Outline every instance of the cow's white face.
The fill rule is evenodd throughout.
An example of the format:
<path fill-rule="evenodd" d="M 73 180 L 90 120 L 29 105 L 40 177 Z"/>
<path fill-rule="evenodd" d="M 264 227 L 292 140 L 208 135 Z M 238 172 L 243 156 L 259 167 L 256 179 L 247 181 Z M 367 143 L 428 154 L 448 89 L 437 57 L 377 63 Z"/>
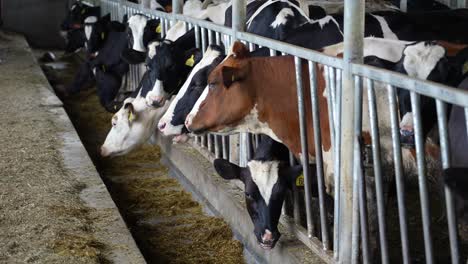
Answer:
<path fill-rule="evenodd" d="M 96 23 L 98 20 L 99 19 L 95 16 L 90 16 L 86 18 L 84 22 L 85 22 L 85 24 L 84 28 L 85 34 L 87 41 L 89 41 L 93 30 L 93 26 L 92 24 Z"/>
<path fill-rule="evenodd" d="M 138 97 L 134 99 L 127 99 L 124 103 L 123 107 L 112 117 L 112 127 L 108 134 L 104 143 L 101 148 L 101 155 L 105 157 L 119 156 L 124 155 L 137 148 L 149 140 L 151 136 L 155 131 L 156 125 L 160 117 L 167 109 L 168 103 L 159 109 L 148 107 L 142 102 L 145 98 Z"/>
<path fill-rule="evenodd" d="M 176 40 L 186 33 L 187 33 L 187 30 L 183 21 L 179 21 L 167 31 L 165 38 L 167 40 L 174 41 Z"/>
<path fill-rule="evenodd" d="M 431 43 L 425 42 L 419 42 L 419 43 L 412 45 L 407 46 L 404 51 L 404 59 L 403 64 L 406 71 L 409 76 L 421 79 L 426 79 L 436 66 L 439 61 L 445 56 L 445 50 L 442 46 Z"/>
<path fill-rule="evenodd" d="M 133 45 L 132 48 L 137 51 L 144 52 L 146 52 L 146 48 L 143 43 L 143 35 L 146 24 L 149 19 L 145 16 L 137 14 L 130 17 L 128 21 L 129 27 L 131 29 L 133 41 Z"/>

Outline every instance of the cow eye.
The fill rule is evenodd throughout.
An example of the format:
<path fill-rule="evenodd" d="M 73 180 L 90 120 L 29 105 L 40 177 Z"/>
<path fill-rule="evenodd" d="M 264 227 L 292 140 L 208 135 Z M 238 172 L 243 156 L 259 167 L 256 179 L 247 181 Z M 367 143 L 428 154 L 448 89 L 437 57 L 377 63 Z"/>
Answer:
<path fill-rule="evenodd" d="M 215 88 L 216 87 L 216 83 L 211 83 L 210 82 L 209 87 L 210 90 Z"/>
<path fill-rule="evenodd" d="M 247 193 L 246 191 L 245 196 L 247 199 L 253 199 L 253 195 L 251 193 Z"/>

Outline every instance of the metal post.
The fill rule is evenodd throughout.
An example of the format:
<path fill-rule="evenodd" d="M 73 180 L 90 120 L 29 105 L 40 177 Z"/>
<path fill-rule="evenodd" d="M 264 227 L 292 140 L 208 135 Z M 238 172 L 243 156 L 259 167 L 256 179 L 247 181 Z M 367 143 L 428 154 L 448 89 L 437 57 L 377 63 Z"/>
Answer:
<path fill-rule="evenodd" d="M 460 263 L 458 238 L 457 221 L 455 211 L 455 205 L 453 195 L 450 189 L 446 185 L 444 188 L 446 201 L 447 217 L 448 226 L 451 252 L 452 263 Z M 448 136 L 447 117 L 447 109 L 446 104 L 439 100 L 436 101 L 438 120 L 438 124 L 440 140 L 441 154 L 442 165 L 444 169 L 449 168 L 450 166 L 450 148 Z"/>
<path fill-rule="evenodd" d="M 414 92 L 410 92 L 411 101 L 411 105 L 413 113 L 413 117 L 415 136 L 416 159 L 417 163 L 418 178 L 421 207 L 424 240 L 426 261 L 429 264 L 434 263 L 434 255 L 431 234 L 431 223 L 429 201 L 426 178 L 425 156 L 424 149 L 424 144 L 422 136 L 422 128 L 420 106 L 420 95 Z"/>
<path fill-rule="evenodd" d="M 232 6 L 232 18 L 233 40 L 237 39 L 236 38 L 236 35 L 238 31 L 244 31 L 245 29 L 246 9 L 246 0 L 234 0 Z"/>
<path fill-rule="evenodd" d="M 313 221 L 311 203 L 311 176 L 309 168 L 309 157 L 308 144 L 307 133 L 306 114 L 304 102 L 303 88 L 302 71 L 302 63 L 300 58 L 294 56 L 296 79 L 297 92 L 298 100 L 298 107 L 300 130 L 300 134 L 302 151 L 301 154 L 302 155 L 301 160 L 303 166 L 304 182 L 305 195 L 306 213 L 306 217 L 308 236 L 311 239 L 313 235 Z"/>
<path fill-rule="evenodd" d="M 404 12 L 407 12 L 407 0 L 400 0 L 400 10 Z"/>
<path fill-rule="evenodd" d="M 181 14 L 183 9 L 183 0 L 172 0 L 172 13 L 175 14 Z"/>
<path fill-rule="evenodd" d="M 353 154 L 354 128 L 354 79 L 351 70 L 351 62 L 362 62 L 363 52 L 364 22 L 364 14 L 365 0 L 345 0 L 345 4 L 344 19 L 349 23 L 345 23 L 344 34 L 344 50 L 343 73 L 342 79 L 343 83 L 342 92 L 342 115 L 341 122 L 342 126 L 341 141 L 342 145 L 341 162 L 340 199 L 339 239 L 338 258 L 339 263 L 347 263 L 351 258 L 352 247 L 358 247 L 358 245 L 352 245 L 352 230 L 353 224 L 360 224 L 352 222 L 353 208 Z"/>

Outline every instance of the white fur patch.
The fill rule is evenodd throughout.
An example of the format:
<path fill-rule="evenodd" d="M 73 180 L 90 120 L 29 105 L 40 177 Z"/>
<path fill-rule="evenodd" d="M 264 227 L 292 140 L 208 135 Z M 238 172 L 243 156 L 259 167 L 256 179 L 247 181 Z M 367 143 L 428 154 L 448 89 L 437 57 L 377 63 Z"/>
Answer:
<path fill-rule="evenodd" d="M 323 18 L 315 21 L 314 23 L 319 23 L 320 27 L 323 29 L 324 26 L 329 23 L 332 22 L 336 25 L 339 30 L 342 36 L 343 35 L 344 35 L 340 27 L 338 22 L 331 16 L 328 15 Z"/>
<path fill-rule="evenodd" d="M 85 26 L 84 28 L 86 39 L 89 40 L 92 33 L 93 27 L 92 25 L 87 25 L 89 24 L 93 24 L 97 22 L 97 17 L 95 16 L 89 16 L 91 17 L 87 17 L 84 22 L 85 22 Z"/>
<path fill-rule="evenodd" d="M 165 39 L 172 41 L 175 41 L 187 32 L 185 25 L 183 21 L 179 21 L 171 27 L 166 33 Z"/>
<path fill-rule="evenodd" d="M 162 43 L 158 41 L 154 41 L 148 44 L 148 56 L 151 60 L 156 54 L 156 48 Z"/>
<path fill-rule="evenodd" d="M 380 25 L 383 33 L 383 38 L 388 39 L 393 39 L 397 40 L 398 38 L 395 33 L 391 30 L 387 22 L 382 16 L 372 15 L 375 19 L 376 18 Z"/>
<path fill-rule="evenodd" d="M 300 13 L 307 21 L 311 21 L 301 8 L 285 0 L 270 0 L 266 2 L 261 6 L 259 7 L 249 19 L 246 23 L 247 27 L 248 28 L 249 28 L 252 22 L 265 8 L 274 3 L 279 2 L 284 2 L 288 3 L 290 7 L 296 9 L 296 11 Z"/>
<path fill-rule="evenodd" d="M 414 127 L 413 119 L 413 115 L 410 111 L 403 116 L 403 117 L 400 123 L 400 128 L 402 128 L 409 129 L 409 128 L 413 129 Z"/>
<path fill-rule="evenodd" d="M 143 37 L 144 29 L 149 19 L 145 16 L 137 14 L 130 17 L 128 21 L 129 26 L 132 32 L 133 43 L 133 47 L 132 48 L 137 51 L 144 52 L 146 52 L 146 48 L 143 43 Z"/>
<path fill-rule="evenodd" d="M 413 42 L 405 41 L 379 38 L 371 37 L 366 37 L 363 42 L 364 46 L 363 55 L 364 57 L 369 56 L 373 56 L 393 62 L 398 62 L 401 58 L 404 50 L 408 44 Z M 343 42 L 328 46 L 323 49 L 323 53 L 332 56 L 336 56 L 339 54 L 344 52 L 344 42 Z"/>
<path fill-rule="evenodd" d="M 176 135 L 182 132 L 183 125 L 174 126 L 170 123 L 174 115 L 174 111 L 176 106 L 179 101 L 185 94 L 195 74 L 201 69 L 209 65 L 219 56 L 220 56 L 220 52 L 212 49 L 208 47 L 203 57 L 199 63 L 195 65 L 193 69 L 173 101 L 166 112 L 160 120 L 160 124 L 167 124 L 162 132 L 165 136 L 172 135 Z"/>
<path fill-rule="evenodd" d="M 98 20 L 96 16 L 91 16 L 87 17 L 84 21 L 84 23 L 96 23 Z"/>
<path fill-rule="evenodd" d="M 277 183 L 278 179 L 278 173 L 279 161 L 273 161 L 263 162 L 261 161 L 251 160 L 247 165 L 250 170 L 251 175 L 252 179 L 255 183 L 268 207 L 270 200 L 271 196 L 273 187 Z"/>
<path fill-rule="evenodd" d="M 283 8 L 277 15 L 274 21 L 272 22 L 270 26 L 273 28 L 277 28 L 278 26 L 283 25 L 287 23 L 287 17 L 289 16 L 293 16 L 294 14 L 293 10 L 290 8 Z"/>
<path fill-rule="evenodd" d="M 403 65 L 409 76 L 418 78 L 422 79 L 426 79 L 431 72 L 439 61 L 445 56 L 445 50 L 442 46 L 436 45 L 426 45 L 423 41 L 413 45 L 408 46 L 404 51 L 405 58 L 404 59 Z"/>
<path fill-rule="evenodd" d="M 146 96 L 146 100 L 148 105 L 152 105 L 153 102 L 160 100 L 167 97 L 168 95 L 164 90 L 164 86 L 162 81 L 158 80 L 157 79 L 152 89 Z"/>

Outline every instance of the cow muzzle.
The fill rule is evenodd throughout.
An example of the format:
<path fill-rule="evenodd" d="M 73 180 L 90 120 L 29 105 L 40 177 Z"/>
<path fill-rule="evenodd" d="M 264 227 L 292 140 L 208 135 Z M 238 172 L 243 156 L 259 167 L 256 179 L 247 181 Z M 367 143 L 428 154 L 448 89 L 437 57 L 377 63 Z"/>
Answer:
<path fill-rule="evenodd" d="M 270 230 L 266 229 L 262 236 L 261 237 L 260 245 L 263 249 L 268 250 L 270 250 L 274 248 L 280 236 L 279 232 L 272 233 Z"/>
<path fill-rule="evenodd" d="M 160 108 L 160 107 L 164 106 L 166 99 L 165 97 L 161 96 L 154 96 L 150 95 L 146 97 L 146 102 L 148 106 L 156 108 Z"/>

